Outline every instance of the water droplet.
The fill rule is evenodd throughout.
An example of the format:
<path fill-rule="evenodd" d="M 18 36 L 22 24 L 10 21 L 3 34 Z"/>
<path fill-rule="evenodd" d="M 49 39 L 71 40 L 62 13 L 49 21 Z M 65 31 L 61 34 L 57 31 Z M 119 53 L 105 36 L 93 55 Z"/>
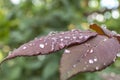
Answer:
<path fill-rule="evenodd" d="M 83 37 L 84 36 L 79 36 L 79 39 L 82 39 Z"/>
<path fill-rule="evenodd" d="M 32 43 L 28 44 L 31 46 L 32 46 Z"/>
<path fill-rule="evenodd" d="M 73 39 L 76 39 L 78 37 L 73 36 Z"/>
<path fill-rule="evenodd" d="M 90 59 L 89 62 L 90 64 L 94 63 L 92 59 Z"/>
<path fill-rule="evenodd" d="M 89 51 L 90 50 L 87 50 L 87 54 Z"/>
<path fill-rule="evenodd" d="M 60 39 L 60 41 L 63 41 L 65 39 Z"/>
<path fill-rule="evenodd" d="M 76 66 L 76 64 L 74 64 L 73 67 L 74 69 Z"/>
<path fill-rule="evenodd" d="M 85 40 L 86 39 L 90 36 L 84 36 Z"/>
<path fill-rule="evenodd" d="M 65 39 L 70 39 L 70 37 L 66 36 L 65 35 Z"/>
<path fill-rule="evenodd" d="M 117 57 L 120 57 L 120 53 L 119 54 L 118 52 Z"/>
<path fill-rule="evenodd" d="M 97 60 L 97 58 L 94 58 L 95 63 Z"/>
<path fill-rule="evenodd" d="M 51 51 L 55 50 L 54 49 L 54 44 L 56 43 L 52 42 L 52 46 Z"/>
<path fill-rule="evenodd" d="M 107 39 L 102 40 L 105 41 L 107 41 Z"/>
<path fill-rule="evenodd" d="M 70 53 L 70 50 L 66 49 L 65 48 L 65 53 Z"/>
<path fill-rule="evenodd" d="M 92 50 L 91 48 L 90 53 L 93 53 L 93 49 Z"/>
<path fill-rule="evenodd" d="M 106 65 L 106 63 L 102 64 L 105 65 Z"/>
<path fill-rule="evenodd" d="M 44 44 L 40 44 L 39 46 L 40 48 L 44 48 Z"/>
<path fill-rule="evenodd" d="M 26 49 L 28 47 L 24 46 L 23 49 Z"/>
<path fill-rule="evenodd" d="M 99 68 L 100 67 L 96 66 L 96 70 L 99 70 Z"/>

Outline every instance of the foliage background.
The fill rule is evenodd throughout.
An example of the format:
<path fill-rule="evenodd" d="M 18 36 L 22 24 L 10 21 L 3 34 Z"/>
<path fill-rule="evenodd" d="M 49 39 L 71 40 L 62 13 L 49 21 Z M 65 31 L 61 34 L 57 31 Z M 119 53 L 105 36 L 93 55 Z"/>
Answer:
<path fill-rule="evenodd" d="M 91 23 L 96 23 L 100 25 L 107 25 L 108 29 L 114 30 L 120 33 L 120 8 L 119 6 L 120 0 L 0 0 L 0 61 L 13 49 L 18 47 L 22 44 L 35 38 L 35 37 L 39 37 L 42 35 L 47 35 L 49 32 L 54 31 L 63 31 L 70 30 L 75 28 L 82 29 L 88 29 L 88 25 Z M 1 66 L 0 71 L 0 80 L 59 80 L 59 63 L 61 55 L 63 51 L 60 51 L 53 54 L 45 56 L 45 55 L 41 56 L 27 57 L 22 57 L 11 60 L 6 62 Z M 92 73 L 81 73 L 78 75 L 72 78 L 71 80 L 110 80 L 109 77 L 113 80 L 120 80 L 120 59 L 118 58 L 116 62 L 114 64 L 102 71 L 97 72 L 90 74 Z M 107 6 L 103 5 L 102 6 L 102 1 L 106 1 L 108 2 L 104 2 Z M 106 4 L 110 2 L 112 2 L 108 5 Z M 113 6 L 113 3 L 116 2 Z"/>

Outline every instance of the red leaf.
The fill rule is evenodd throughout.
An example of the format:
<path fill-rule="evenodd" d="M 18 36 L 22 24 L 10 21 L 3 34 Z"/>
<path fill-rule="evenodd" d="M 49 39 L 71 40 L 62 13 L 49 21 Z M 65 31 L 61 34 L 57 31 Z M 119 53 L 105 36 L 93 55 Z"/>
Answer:
<path fill-rule="evenodd" d="M 90 39 L 86 42 L 79 45 L 75 45 L 66 49 L 65 50 L 64 55 L 63 53 L 60 65 L 60 71 L 61 77 L 60 75 L 61 80 L 66 80 L 76 74 L 82 72 L 91 72 L 104 69 L 106 67 L 115 61 L 117 53 L 120 51 L 120 45 L 117 39 L 113 37 L 114 38 L 109 38 L 103 35 L 99 35 L 95 37 L 91 39 Z"/>
<path fill-rule="evenodd" d="M 60 50 L 71 45 L 75 44 L 79 44 L 86 41 L 87 40 L 92 37 L 93 37 L 97 35 L 97 33 L 89 31 L 73 30 L 72 31 L 60 32 L 61 33 L 51 34 L 45 37 L 37 38 L 34 40 L 29 42 L 22 45 L 18 48 L 9 54 L 2 62 L 6 61 L 6 60 L 14 58 L 18 56 L 30 56 L 39 55 L 43 55 L 43 54 L 45 55 L 50 53 L 53 52 Z"/>

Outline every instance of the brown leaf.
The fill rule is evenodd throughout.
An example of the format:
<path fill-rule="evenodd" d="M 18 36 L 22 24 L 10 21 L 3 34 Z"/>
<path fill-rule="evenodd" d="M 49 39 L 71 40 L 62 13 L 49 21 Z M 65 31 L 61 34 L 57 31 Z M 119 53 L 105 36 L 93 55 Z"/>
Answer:
<path fill-rule="evenodd" d="M 96 24 L 92 24 L 91 23 L 90 28 L 94 30 L 99 34 L 102 35 L 106 35 L 102 28 Z"/>
<path fill-rule="evenodd" d="M 109 65 L 114 62 L 116 58 L 116 54 L 120 51 L 120 45 L 117 39 L 113 37 L 112 38 L 108 38 L 108 37 L 103 35 L 99 35 L 95 37 L 91 39 L 90 39 L 86 42 L 79 45 L 75 45 L 66 49 L 65 50 L 64 54 L 62 56 L 60 66 L 60 75 L 61 73 L 60 79 L 62 80 L 66 80 L 74 75 L 78 74 L 76 73 L 85 72 L 91 72 L 104 69 L 105 68 Z"/>
<path fill-rule="evenodd" d="M 116 37 L 118 40 L 120 44 L 120 34 L 117 34 L 117 32 L 108 30 L 106 27 L 100 27 L 100 26 L 96 24 L 92 24 L 91 23 L 90 28 L 94 30 L 100 35 L 105 35 L 109 37 Z"/>
<path fill-rule="evenodd" d="M 2 62 L 6 61 L 6 60 L 14 58 L 18 56 L 28 56 L 41 55 L 45 55 L 50 53 L 53 52 L 60 50 L 71 45 L 75 44 L 79 44 L 86 41 L 87 40 L 92 37 L 96 36 L 97 34 L 97 33 L 89 31 L 74 30 L 70 31 L 62 32 L 54 34 L 49 34 L 48 36 L 39 38 L 35 38 L 35 40 L 29 42 L 22 45 L 18 48 L 16 49 L 7 56 Z"/>

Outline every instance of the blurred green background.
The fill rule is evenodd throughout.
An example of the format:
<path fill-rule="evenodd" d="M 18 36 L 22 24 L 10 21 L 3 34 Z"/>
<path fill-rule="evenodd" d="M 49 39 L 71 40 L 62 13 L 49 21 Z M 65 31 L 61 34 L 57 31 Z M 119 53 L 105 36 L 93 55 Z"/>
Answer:
<path fill-rule="evenodd" d="M 0 0 L 0 62 L 9 52 L 18 47 L 22 44 L 35 38 L 35 37 L 39 37 L 43 35 L 47 35 L 49 32 L 54 31 L 63 31 L 70 30 L 75 28 L 82 29 L 88 29 L 89 24 L 92 23 L 96 23 L 100 25 L 107 25 L 107 28 L 114 30 L 119 33 L 120 33 L 120 0 Z M 0 80 L 59 80 L 59 63 L 61 55 L 63 51 L 60 51 L 50 55 L 46 55 L 30 57 L 24 57 L 16 58 L 12 60 L 8 61 L 3 64 L 2 65 L 0 69 Z M 73 77 L 71 80 L 120 80 L 120 59 L 118 58 L 116 62 L 114 64 L 107 68 L 102 71 L 97 72 L 90 74 L 92 73 L 81 73 Z"/>

